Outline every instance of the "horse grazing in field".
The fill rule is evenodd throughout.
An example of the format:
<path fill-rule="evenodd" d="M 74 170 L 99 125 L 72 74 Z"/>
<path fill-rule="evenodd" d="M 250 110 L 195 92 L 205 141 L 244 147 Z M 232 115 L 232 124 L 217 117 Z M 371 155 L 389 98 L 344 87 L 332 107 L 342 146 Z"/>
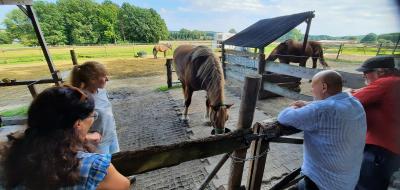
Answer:
<path fill-rule="evenodd" d="M 153 54 L 155 59 L 157 59 L 157 53 L 159 52 L 163 52 L 164 54 L 164 59 L 166 56 L 166 51 L 169 49 L 173 50 L 172 49 L 172 45 L 170 44 L 158 44 L 154 46 L 153 49 Z"/>
<path fill-rule="evenodd" d="M 206 113 L 205 117 L 211 124 L 214 128 L 216 134 L 220 134 L 225 132 L 225 123 L 228 119 L 228 109 L 233 105 L 228 105 L 224 103 L 224 77 L 222 68 L 220 63 L 213 53 L 212 50 L 204 46 L 199 46 L 195 47 L 190 45 L 181 45 L 175 50 L 173 55 L 174 61 L 174 66 L 178 77 L 182 84 L 185 101 L 185 109 L 181 119 L 188 121 L 188 107 L 190 107 L 192 95 L 194 91 L 203 90 L 207 91 L 206 102 Z"/>
<path fill-rule="evenodd" d="M 303 43 L 298 42 L 290 39 L 279 44 L 271 53 L 266 60 L 269 61 L 273 61 L 279 59 L 280 63 L 284 63 L 289 64 L 290 62 L 299 63 L 300 66 L 305 67 L 307 61 L 309 57 L 312 57 L 313 64 L 312 68 L 316 69 L 317 63 L 318 58 L 320 62 L 324 69 L 329 67 L 325 61 L 323 55 L 323 49 L 320 43 L 313 41 L 308 41 L 304 53 L 303 50 Z"/>

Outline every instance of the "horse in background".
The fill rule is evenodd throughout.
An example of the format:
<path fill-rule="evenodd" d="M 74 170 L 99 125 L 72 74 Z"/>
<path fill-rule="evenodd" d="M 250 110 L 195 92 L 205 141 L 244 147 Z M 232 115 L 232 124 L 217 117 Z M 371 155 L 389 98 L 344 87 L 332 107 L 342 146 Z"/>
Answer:
<path fill-rule="evenodd" d="M 169 44 L 158 44 L 153 47 L 153 54 L 155 59 L 157 59 L 157 53 L 159 52 L 163 52 L 164 54 L 164 59 L 166 56 L 166 51 L 169 49 L 173 50 L 172 49 L 172 45 L 168 43 Z"/>
<path fill-rule="evenodd" d="M 329 67 L 325 61 L 323 55 L 323 49 L 320 43 L 313 41 L 308 41 L 306 47 L 305 51 L 303 53 L 303 43 L 299 42 L 289 39 L 279 44 L 271 53 L 266 60 L 269 61 L 273 61 L 279 59 L 280 63 L 284 63 L 289 64 L 290 62 L 299 63 L 299 66 L 304 67 L 306 66 L 306 63 L 309 57 L 312 57 L 313 64 L 312 68 L 315 69 L 317 66 L 317 60 L 319 59 L 320 63 L 324 69 Z"/>
<path fill-rule="evenodd" d="M 225 123 L 228 119 L 228 110 L 232 105 L 225 104 L 224 99 L 224 85 L 225 81 L 221 64 L 215 56 L 210 48 L 203 46 L 182 45 L 175 49 L 173 56 L 175 71 L 182 85 L 185 101 L 185 109 L 181 119 L 188 122 L 188 107 L 190 107 L 192 95 L 194 91 L 204 90 L 207 92 L 206 101 L 206 110 L 205 119 L 210 122 L 213 127 L 216 134 L 223 133 L 228 130 L 224 128 Z"/>

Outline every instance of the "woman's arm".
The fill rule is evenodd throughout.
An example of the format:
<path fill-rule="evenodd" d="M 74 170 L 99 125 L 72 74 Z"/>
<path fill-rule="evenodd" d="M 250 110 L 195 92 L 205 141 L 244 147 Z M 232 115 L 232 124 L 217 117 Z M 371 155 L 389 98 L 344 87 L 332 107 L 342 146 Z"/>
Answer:
<path fill-rule="evenodd" d="M 104 179 L 99 185 L 97 188 L 97 190 L 128 190 L 130 186 L 130 182 L 129 182 L 128 178 L 127 178 L 118 172 L 112 164 L 111 163 L 107 170 L 107 174 Z"/>

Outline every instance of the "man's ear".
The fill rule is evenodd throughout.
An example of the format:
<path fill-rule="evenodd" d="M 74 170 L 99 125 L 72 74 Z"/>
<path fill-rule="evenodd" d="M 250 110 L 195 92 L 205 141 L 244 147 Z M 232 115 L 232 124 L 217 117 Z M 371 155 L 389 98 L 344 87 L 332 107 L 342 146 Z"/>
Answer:
<path fill-rule="evenodd" d="M 328 86 L 326 82 L 325 84 L 323 81 L 322 86 L 322 90 L 325 94 L 328 90 Z"/>

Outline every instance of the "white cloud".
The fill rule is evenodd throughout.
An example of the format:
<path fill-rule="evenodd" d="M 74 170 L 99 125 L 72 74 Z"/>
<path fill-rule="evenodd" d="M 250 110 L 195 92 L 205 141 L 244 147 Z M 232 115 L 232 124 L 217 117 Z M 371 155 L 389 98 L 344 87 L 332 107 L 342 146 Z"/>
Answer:
<path fill-rule="evenodd" d="M 187 0 L 186 3 L 188 3 L 192 10 L 203 11 L 222 12 L 237 11 L 235 10 L 246 11 L 259 11 L 265 8 L 265 7 L 261 2 L 260 0 L 203 0 L 199 1 Z"/>

